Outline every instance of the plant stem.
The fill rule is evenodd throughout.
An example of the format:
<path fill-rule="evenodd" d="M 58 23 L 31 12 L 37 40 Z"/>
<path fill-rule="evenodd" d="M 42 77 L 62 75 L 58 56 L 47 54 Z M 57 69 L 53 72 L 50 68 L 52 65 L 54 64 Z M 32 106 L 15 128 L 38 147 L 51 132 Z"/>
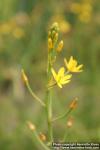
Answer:
<path fill-rule="evenodd" d="M 67 132 L 66 130 L 62 141 L 62 142 L 66 142 L 66 140 L 69 135 L 68 129 Z"/>
<path fill-rule="evenodd" d="M 68 116 L 69 114 L 72 110 L 73 109 L 68 109 L 66 112 L 59 116 L 53 119 L 52 122 L 56 121 L 57 120 L 62 119 Z"/>
<path fill-rule="evenodd" d="M 29 82 L 26 82 L 26 85 L 29 91 L 33 98 L 35 98 L 39 103 L 40 101 L 40 103 L 44 108 L 46 106 L 44 102 L 38 97 L 37 96 L 32 90 L 29 84 Z"/>
<path fill-rule="evenodd" d="M 48 134 L 49 142 L 52 142 L 53 140 L 53 135 L 52 124 L 51 119 L 52 121 L 52 89 L 48 89 L 47 87 L 47 91 L 46 95 L 47 93 L 46 98 L 46 106 L 47 116 L 48 130 Z M 51 69 L 50 58 L 50 54 L 48 54 L 48 60 L 47 73 L 47 79 L 48 83 L 51 77 Z"/>

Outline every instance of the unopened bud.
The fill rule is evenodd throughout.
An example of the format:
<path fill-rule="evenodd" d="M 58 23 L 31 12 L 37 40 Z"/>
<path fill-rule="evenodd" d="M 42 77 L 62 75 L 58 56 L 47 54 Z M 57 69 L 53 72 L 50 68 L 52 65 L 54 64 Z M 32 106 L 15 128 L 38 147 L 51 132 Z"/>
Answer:
<path fill-rule="evenodd" d="M 56 33 L 54 39 L 56 43 L 58 39 L 58 33 Z"/>
<path fill-rule="evenodd" d="M 50 38 L 48 38 L 48 48 L 49 50 L 53 48 L 53 46 L 52 39 Z"/>
<path fill-rule="evenodd" d="M 22 68 L 21 75 L 22 73 L 22 78 L 25 83 L 28 82 L 28 79 L 23 69 Z"/>
<path fill-rule="evenodd" d="M 61 40 L 58 45 L 57 50 L 56 48 L 57 52 L 61 52 L 63 47 L 63 41 Z"/>
<path fill-rule="evenodd" d="M 68 128 L 72 127 L 73 123 L 73 121 L 72 117 L 70 117 L 67 122 L 67 126 Z"/>
<path fill-rule="evenodd" d="M 52 36 L 51 35 L 51 31 L 48 32 L 48 37 Z"/>
<path fill-rule="evenodd" d="M 29 120 L 28 123 L 27 123 L 30 130 L 33 131 L 36 129 L 34 124 L 32 124 Z"/>
<path fill-rule="evenodd" d="M 56 33 L 56 31 L 52 31 L 52 36 L 54 37 Z"/>
<path fill-rule="evenodd" d="M 41 133 L 40 132 L 39 137 L 42 141 L 46 141 L 46 137 L 45 134 Z"/>
<path fill-rule="evenodd" d="M 75 98 L 72 102 L 69 107 L 71 108 L 69 109 L 73 109 L 76 108 L 78 100 L 78 98 Z"/>
<path fill-rule="evenodd" d="M 57 33 L 59 30 L 59 26 L 57 22 L 54 22 L 52 25 L 51 29 L 56 31 Z"/>

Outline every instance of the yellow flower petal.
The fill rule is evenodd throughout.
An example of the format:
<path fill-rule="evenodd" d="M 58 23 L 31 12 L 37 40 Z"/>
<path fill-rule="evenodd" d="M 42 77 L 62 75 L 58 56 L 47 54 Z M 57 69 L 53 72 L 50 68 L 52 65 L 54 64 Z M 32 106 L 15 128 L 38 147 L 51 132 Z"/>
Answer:
<path fill-rule="evenodd" d="M 73 75 L 66 75 L 66 77 L 65 75 L 63 79 L 66 80 L 70 79 L 72 76 Z"/>
<path fill-rule="evenodd" d="M 61 76 L 63 76 L 65 71 L 65 68 L 63 67 L 62 66 L 58 72 L 58 75 Z"/>
<path fill-rule="evenodd" d="M 57 83 L 60 88 L 62 88 L 62 85 L 59 83 Z"/>
<path fill-rule="evenodd" d="M 64 58 L 64 62 L 66 66 L 67 67 L 68 67 L 68 63 L 66 58 Z"/>
<path fill-rule="evenodd" d="M 66 84 L 70 82 L 70 80 L 63 81 L 62 79 L 61 83 L 64 84 Z"/>
<path fill-rule="evenodd" d="M 53 68 L 52 67 L 51 71 L 55 80 L 57 79 L 57 75 Z"/>

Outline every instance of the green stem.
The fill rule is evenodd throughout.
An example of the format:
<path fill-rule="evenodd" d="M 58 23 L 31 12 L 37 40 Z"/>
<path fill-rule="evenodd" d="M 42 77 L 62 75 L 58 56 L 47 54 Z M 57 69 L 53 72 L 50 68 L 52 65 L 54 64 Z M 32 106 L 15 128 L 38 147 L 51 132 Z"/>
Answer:
<path fill-rule="evenodd" d="M 47 87 L 47 98 L 46 96 L 47 100 L 46 98 L 46 104 L 47 118 L 48 130 L 48 134 L 49 142 L 52 142 L 53 140 L 53 135 L 52 122 L 51 123 L 52 117 L 52 89 L 48 89 Z M 47 79 L 48 83 L 51 77 L 51 66 L 50 61 L 51 57 L 49 56 L 51 56 L 49 52 L 48 56 L 48 60 L 47 73 Z"/>
<path fill-rule="evenodd" d="M 66 140 L 69 135 L 68 129 L 67 132 L 66 130 L 62 141 L 62 142 L 66 142 Z"/>
<path fill-rule="evenodd" d="M 47 115 L 48 129 L 48 137 L 50 142 L 52 142 L 53 138 L 52 125 L 52 121 L 51 123 L 52 117 L 52 92 L 53 91 L 49 90 L 47 92 Z"/>
<path fill-rule="evenodd" d="M 59 116 L 53 119 L 52 122 L 56 122 L 54 121 L 62 119 L 66 117 L 67 117 L 72 110 L 73 109 L 68 109 L 66 112 Z"/>
<path fill-rule="evenodd" d="M 39 102 L 40 102 L 41 105 L 45 107 L 46 106 L 44 102 L 38 97 L 37 96 L 32 90 L 29 84 L 29 82 L 26 82 L 26 85 L 29 91 L 33 98 L 34 98 Z"/>

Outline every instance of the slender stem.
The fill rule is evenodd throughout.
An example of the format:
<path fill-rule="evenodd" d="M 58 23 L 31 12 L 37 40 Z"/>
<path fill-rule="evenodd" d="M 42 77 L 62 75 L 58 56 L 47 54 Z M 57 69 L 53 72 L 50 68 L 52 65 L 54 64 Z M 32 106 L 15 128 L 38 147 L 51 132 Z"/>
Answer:
<path fill-rule="evenodd" d="M 48 129 L 48 133 L 49 141 L 52 141 L 53 139 L 52 126 L 51 119 L 52 121 L 52 92 L 53 91 L 49 90 L 47 92 L 47 115 Z"/>
<path fill-rule="evenodd" d="M 68 129 L 67 132 L 66 130 L 62 141 L 63 142 L 65 142 L 67 138 L 69 135 Z"/>
<path fill-rule="evenodd" d="M 38 97 L 37 96 L 32 90 L 29 84 L 29 82 L 26 82 L 26 85 L 33 98 L 34 98 L 39 102 L 40 102 L 41 105 L 45 107 L 46 106 L 44 102 Z"/>
<path fill-rule="evenodd" d="M 52 142 L 53 140 L 53 135 L 52 122 L 51 123 L 52 117 L 52 89 L 49 89 L 47 88 L 46 104 L 47 117 L 48 129 L 48 134 L 49 142 Z M 50 56 L 50 52 L 48 55 L 48 60 L 47 73 L 47 79 L 48 83 L 51 77 L 51 66 L 50 61 L 51 57 Z"/>
<path fill-rule="evenodd" d="M 66 112 L 59 116 L 53 119 L 52 122 L 53 122 L 57 120 L 63 119 L 63 118 L 67 117 L 72 110 L 73 109 L 68 109 Z"/>

